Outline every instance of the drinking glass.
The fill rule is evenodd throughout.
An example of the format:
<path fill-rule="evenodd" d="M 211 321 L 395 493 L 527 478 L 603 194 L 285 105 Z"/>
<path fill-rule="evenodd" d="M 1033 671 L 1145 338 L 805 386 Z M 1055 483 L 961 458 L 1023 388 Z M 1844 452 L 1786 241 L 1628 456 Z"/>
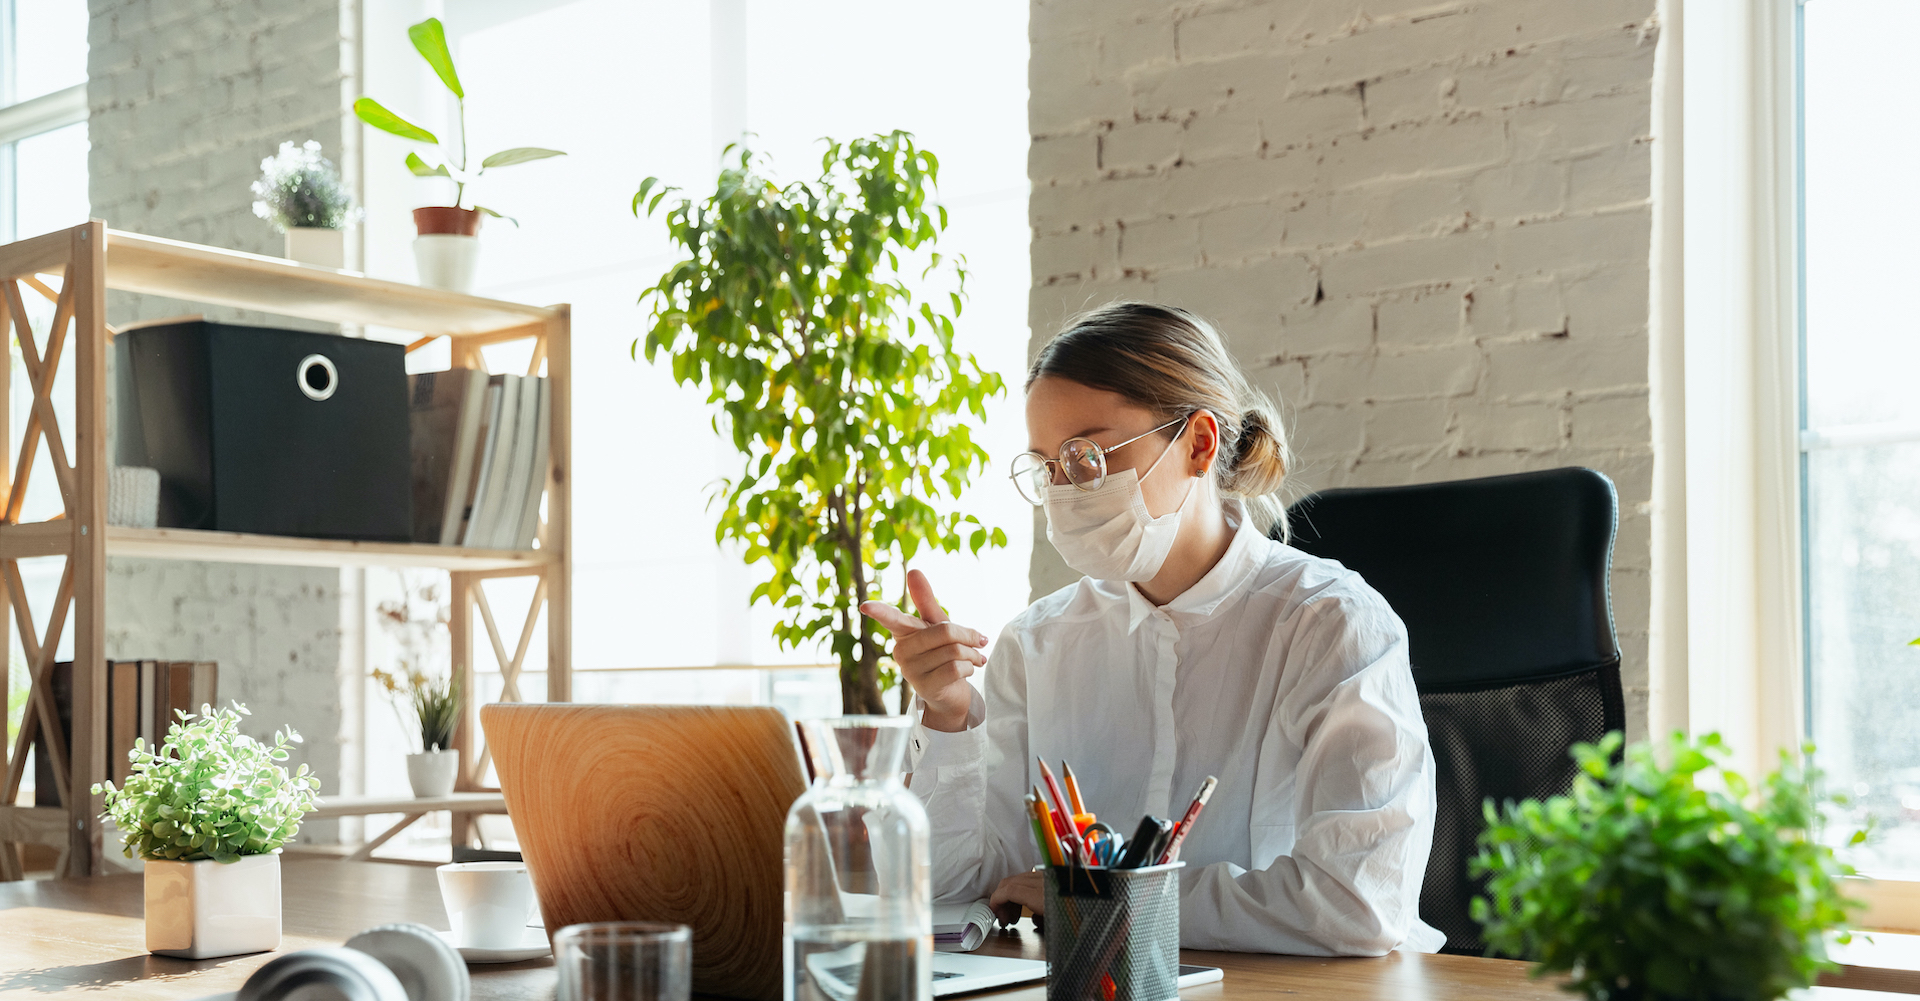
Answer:
<path fill-rule="evenodd" d="M 612 922 L 568 925 L 554 935 L 553 950 L 558 976 L 558 1001 L 688 1001 L 690 994 L 690 929 L 686 925 L 632 922 Z"/>

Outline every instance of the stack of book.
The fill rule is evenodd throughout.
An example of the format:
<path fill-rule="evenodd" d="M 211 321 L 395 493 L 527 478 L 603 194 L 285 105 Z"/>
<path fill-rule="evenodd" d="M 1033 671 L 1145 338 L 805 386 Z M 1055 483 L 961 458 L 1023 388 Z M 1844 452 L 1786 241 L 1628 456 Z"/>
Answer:
<path fill-rule="evenodd" d="M 150 751 L 165 741 L 168 729 L 178 718 L 174 711 L 197 714 L 203 705 L 218 706 L 216 662 L 130 660 L 108 662 L 107 697 L 108 775 L 117 785 L 125 783 L 130 768 L 126 753 L 140 737 Z M 54 806 L 59 804 L 44 730 L 35 737 L 35 805 Z M 72 662 L 54 664 L 49 681 L 63 733 L 72 733 Z"/>
<path fill-rule="evenodd" d="M 490 549 L 526 549 L 532 547 L 540 522 L 540 503 L 547 480 L 551 439 L 551 403 L 549 381 L 544 377 L 490 374 L 477 369 L 458 368 L 409 376 L 414 541 Z"/>

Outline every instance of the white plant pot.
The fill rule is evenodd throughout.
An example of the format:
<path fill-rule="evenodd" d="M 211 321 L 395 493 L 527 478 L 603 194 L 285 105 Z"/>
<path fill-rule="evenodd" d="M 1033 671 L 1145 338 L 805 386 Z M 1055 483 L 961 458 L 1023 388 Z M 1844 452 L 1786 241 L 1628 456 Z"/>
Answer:
<path fill-rule="evenodd" d="M 447 234 L 427 234 L 417 236 L 413 245 L 420 284 L 464 293 L 471 291 L 477 263 L 478 236 Z"/>
<path fill-rule="evenodd" d="M 416 798 L 435 798 L 448 795 L 453 789 L 457 775 L 459 756 L 456 750 L 439 750 L 407 755 L 407 767 L 410 784 Z"/>
<path fill-rule="evenodd" d="M 285 257 L 297 262 L 335 269 L 344 269 L 344 230 L 313 227 L 295 227 L 285 231 Z"/>
<path fill-rule="evenodd" d="M 146 861 L 144 867 L 146 945 L 150 953 L 189 959 L 205 959 L 274 950 L 280 946 L 282 921 L 280 855 L 268 854 L 245 857 L 225 864 L 209 860 L 192 862 Z"/>

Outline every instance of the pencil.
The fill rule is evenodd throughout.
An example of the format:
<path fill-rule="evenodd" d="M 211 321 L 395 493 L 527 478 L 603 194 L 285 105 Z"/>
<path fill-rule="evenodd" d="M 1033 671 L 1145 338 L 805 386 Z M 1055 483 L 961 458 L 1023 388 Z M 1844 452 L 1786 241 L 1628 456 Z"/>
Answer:
<path fill-rule="evenodd" d="M 1063 759 L 1062 764 L 1062 770 L 1066 791 L 1070 799 L 1074 815 L 1090 813 L 1086 808 L 1074 773 L 1069 763 Z"/>
<path fill-rule="evenodd" d="M 1043 842 L 1043 850 L 1052 865 L 1057 866 L 1065 864 L 1065 851 L 1059 837 L 1059 832 L 1055 817 L 1047 805 L 1039 787 L 1035 785 L 1029 798 L 1033 801 L 1034 818 L 1046 836 Z"/>
<path fill-rule="evenodd" d="M 1052 798 L 1054 807 L 1059 815 L 1059 823 L 1066 826 L 1062 832 L 1064 839 L 1071 845 L 1079 841 L 1078 832 L 1071 827 L 1071 818 L 1074 811 L 1070 810 L 1065 796 L 1062 792 L 1059 784 L 1044 759 L 1040 758 L 1038 762 L 1042 778 Z"/>
<path fill-rule="evenodd" d="M 1043 860 L 1052 865 L 1060 864 L 1057 858 L 1058 845 L 1047 828 L 1041 812 L 1045 808 L 1034 795 L 1029 794 L 1026 798 L 1030 824 Z"/>

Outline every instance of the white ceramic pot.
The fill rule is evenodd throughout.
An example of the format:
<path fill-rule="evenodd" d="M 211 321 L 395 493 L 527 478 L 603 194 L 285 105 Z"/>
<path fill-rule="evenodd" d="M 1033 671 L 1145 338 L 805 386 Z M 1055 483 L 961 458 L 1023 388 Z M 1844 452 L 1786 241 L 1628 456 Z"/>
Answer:
<path fill-rule="evenodd" d="M 477 263 L 478 236 L 450 234 L 424 234 L 416 237 L 413 245 L 420 284 L 464 293 L 471 291 Z"/>
<path fill-rule="evenodd" d="M 439 750 L 407 755 L 407 765 L 409 781 L 416 798 L 434 798 L 448 795 L 453 789 L 457 775 L 459 756 L 456 750 Z"/>
<path fill-rule="evenodd" d="M 276 950 L 281 942 L 281 875 L 279 854 L 247 856 L 228 864 L 209 860 L 192 862 L 147 861 L 144 866 L 146 946 L 151 953 L 194 960 Z"/>
<path fill-rule="evenodd" d="M 285 231 L 285 257 L 297 262 L 335 269 L 344 269 L 344 230 L 313 227 L 295 227 Z"/>

